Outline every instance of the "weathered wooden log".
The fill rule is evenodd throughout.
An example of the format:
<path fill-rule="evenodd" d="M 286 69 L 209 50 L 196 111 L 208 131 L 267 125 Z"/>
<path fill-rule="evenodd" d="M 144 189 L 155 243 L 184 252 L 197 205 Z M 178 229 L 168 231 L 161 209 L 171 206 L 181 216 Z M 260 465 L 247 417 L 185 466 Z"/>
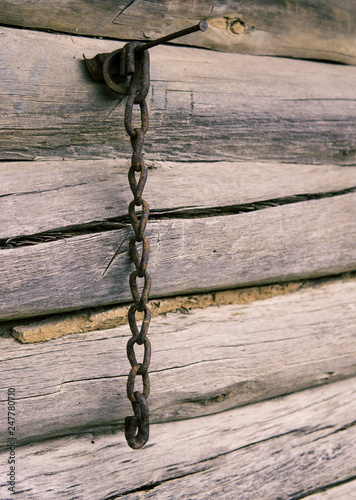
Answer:
<path fill-rule="evenodd" d="M 222 305 L 162 315 L 151 321 L 150 336 L 154 351 L 150 372 L 152 391 L 150 398 L 151 420 L 157 422 L 193 418 L 211 414 L 356 375 L 354 344 L 354 306 L 356 298 L 356 280 L 330 281 L 318 287 L 303 288 L 295 292 L 245 304 Z M 41 344 L 20 344 L 12 338 L 1 338 L 1 400 L 6 402 L 8 386 L 16 388 L 17 439 L 19 444 L 79 432 L 85 429 L 115 429 L 131 411 L 126 396 L 126 380 L 128 369 L 125 346 L 130 333 L 127 325 L 110 330 L 69 335 Z M 6 440 L 6 419 L 0 421 L 2 438 Z"/>
<path fill-rule="evenodd" d="M 152 297 L 244 286 L 336 274 L 355 269 L 356 261 L 355 235 L 356 229 L 356 192 L 324 199 L 293 203 L 235 215 L 218 216 L 180 219 L 172 216 L 165 220 L 151 220 L 147 233 L 151 246 L 150 268 L 153 277 Z M 131 300 L 128 279 L 132 266 L 128 254 L 128 242 L 131 230 L 128 224 L 121 229 L 83 235 L 40 244 L 2 250 L 1 255 L 0 280 L 2 287 L 1 319 L 9 319 Z"/>
<path fill-rule="evenodd" d="M 260 499 L 320 497 L 322 488 L 348 498 L 354 482 L 354 375 L 355 273 L 348 278 L 304 286 L 292 282 L 284 288 L 296 291 L 286 295 L 256 293 L 269 299 L 244 303 L 205 302 L 206 308 L 168 312 L 153 319 L 150 334 L 155 351 L 150 368 L 152 391 L 149 404 L 153 423 L 150 444 L 134 457 L 116 434 L 131 409 L 125 394 L 128 363 L 124 352 L 129 331 L 127 324 L 107 331 L 105 308 L 81 316 L 76 333 L 39 345 L 21 345 L 6 333 L 6 325 L 1 325 L 0 344 L 1 402 L 6 407 L 9 386 L 16 392 L 17 495 L 25 499 L 90 498 L 146 498 L 251 498 L 251 492 Z M 215 53 L 196 49 L 163 47 L 152 50 L 152 76 L 149 100 L 151 123 L 145 146 L 150 175 L 146 193 L 152 212 L 147 232 L 151 245 L 152 298 L 186 293 L 217 290 L 337 274 L 356 269 L 355 68 L 322 63 Z M 0 320 L 8 320 L 73 310 L 71 328 L 80 309 L 130 300 L 128 277 L 132 269 L 127 250 L 131 231 L 127 215 L 129 192 L 126 175 L 131 151 L 123 124 L 124 99 L 112 94 L 105 85 L 90 80 L 81 55 L 89 57 L 121 47 L 121 42 L 3 28 L 0 61 L 0 114 Z M 355 64 L 356 48 L 352 45 L 354 6 L 346 0 L 336 6 L 322 0 L 308 5 L 254 2 L 224 5 L 207 2 L 160 2 L 158 14 L 151 2 L 69 2 L 59 9 L 52 1 L 0 2 L 0 22 L 55 29 L 84 33 L 136 38 L 130 31 L 145 14 L 137 38 L 155 38 L 158 31 L 174 31 L 206 8 L 211 28 L 205 45 L 224 50 L 328 59 Z M 10 435 L 5 412 L 0 424 L 4 463 L 10 453 L 5 439 Z M 29 333 L 35 322 L 28 326 L 17 325 L 16 337 L 39 340 L 49 337 Z M 8 462 L 1 470 L 1 496 L 7 498 Z M 95 317 L 102 331 L 80 332 L 83 325 Z M 154 20 L 157 32 L 145 32 Z M 196 43 L 193 37 L 181 43 Z"/>
<path fill-rule="evenodd" d="M 355 125 L 356 107 L 355 86 L 356 68 L 322 63 L 215 53 L 210 51 L 177 47 L 158 47 L 151 50 L 150 128 L 145 140 L 146 159 L 185 161 L 203 160 L 266 161 L 349 165 L 355 164 Z M 0 61 L 1 122 L 0 159 L 73 158 L 86 158 L 129 157 L 130 145 L 123 125 L 124 98 L 119 98 L 103 84 L 92 81 L 84 65 L 83 56 L 91 57 L 100 52 L 109 52 L 123 45 L 118 42 L 2 28 L 2 50 Z"/>
<path fill-rule="evenodd" d="M 35 500 L 45 498 L 49 500 L 81 498 L 94 499 L 124 498 L 128 500 L 150 499 L 161 500 L 165 498 L 207 500 L 238 498 L 242 500 L 257 500 L 303 498 L 314 500 L 353 498 L 355 489 L 354 471 L 356 442 L 354 419 L 355 411 L 355 378 L 340 382 L 214 415 L 186 421 L 152 425 L 150 444 L 140 452 L 129 450 L 120 434 L 87 433 L 84 429 L 78 435 L 17 448 L 16 453 L 17 464 L 16 487 L 20 499 Z M 2 498 L 9 498 L 6 483 L 8 448 L 2 454 L 0 473 Z"/>
<path fill-rule="evenodd" d="M 356 24 L 356 8 L 353 0 L 314 0 L 290 2 L 281 1 L 267 2 L 263 0 L 218 2 L 211 0 L 165 0 L 115 1 L 95 2 L 87 0 L 76 0 L 59 5 L 55 0 L 1 0 L 0 5 L 0 24 L 39 28 L 85 35 L 130 39 L 151 40 L 189 26 L 201 19 L 206 19 L 211 27 L 203 36 L 191 35 L 175 42 L 225 51 L 264 55 L 273 55 L 312 59 L 337 61 L 349 64 L 356 64 L 355 28 Z"/>
<path fill-rule="evenodd" d="M 47 231 L 48 241 L 51 233 L 59 238 L 62 234 L 67 236 L 119 227 L 126 224 L 127 207 L 132 197 L 127 178 L 130 159 L 109 159 L 103 160 L 59 160 L 23 162 L 0 162 L 0 245 L 6 246 L 5 240 L 11 239 L 12 244 L 21 245 L 32 239 L 27 237 Z M 222 214 L 220 216 L 241 212 L 249 213 L 264 208 L 283 205 L 293 202 L 305 202 L 325 198 L 332 204 L 334 196 L 349 192 L 356 186 L 356 165 L 346 168 L 336 165 L 314 165 L 272 162 L 232 161 L 208 162 L 185 162 L 151 161 L 149 165 L 149 175 L 145 190 L 145 197 L 151 208 L 151 216 L 168 218 L 197 217 Z"/>

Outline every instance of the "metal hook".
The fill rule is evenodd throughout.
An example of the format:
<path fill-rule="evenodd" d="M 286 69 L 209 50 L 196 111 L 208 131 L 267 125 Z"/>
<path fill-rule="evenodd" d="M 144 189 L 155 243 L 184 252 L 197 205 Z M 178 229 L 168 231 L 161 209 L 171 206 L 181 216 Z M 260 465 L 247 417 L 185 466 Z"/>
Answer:
<path fill-rule="evenodd" d="M 135 414 L 135 416 L 130 416 L 125 418 L 125 435 L 128 445 L 133 449 L 140 449 L 146 444 L 149 438 L 149 411 L 146 399 L 140 392 L 134 392 L 137 402 L 132 402 L 132 406 Z"/>
<path fill-rule="evenodd" d="M 201 21 L 196 25 L 179 31 L 150 42 L 145 43 L 141 42 L 131 42 L 127 44 L 122 48 L 109 53 L 101 53 L 90 59 L 88 59 L 83 55 L 87 67 L 93 79 L 99 81 L 105 81 L 112 90 L 122 95 L 127 95 L 128 91 L 128 82 L 127 77 L 135 72 L 135 55 L 139 56 L 150 48 L 197 31 L 206 31 L 208 27 L 207 21 Z"/>

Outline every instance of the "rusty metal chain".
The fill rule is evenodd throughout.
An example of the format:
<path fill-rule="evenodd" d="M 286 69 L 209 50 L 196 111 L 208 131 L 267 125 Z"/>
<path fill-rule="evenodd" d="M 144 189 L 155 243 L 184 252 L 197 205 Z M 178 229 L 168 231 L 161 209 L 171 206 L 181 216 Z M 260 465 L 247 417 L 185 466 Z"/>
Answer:
<path fill-rule="evenodd" d="M 142 149 L 149 119 L 146 98 L 150 86 L 149 63 L 149 51 L 138 52 L 134 50 L 141 44 L 137 41 L 124 46 L 122 57 L 126 66 L 125 74 L 132 74 L 129 87 L 125 110 L 125 128 L 130 137 L 133 151 L 128 177 L 130 186 L 134 199 L 129 205 L 128 211 L 134 234 L 130 239 L 129 252 L 136 269 L 131 273 L 129 281 L 134 304 L 129 308 L 128 319 L 132 335 L 127 344 L 127 356 L 131 366 L 127 382 L 127 395 L 132 405 L 134 416 L 125 417 L 125 436 L 130 447 L 134 449 L 143 448 L 149 437 L 149 410 L 147 401 L 150 390 L 150 384 L 148 371 L 151 357 L 151 345 L 147 335 L 151 314 L 147 304 L 151 286 L 151 277 L 147 270 L 150 249 L 148 241 L 144 234 L 149 214 L 149 206 L 142 196 L 147 178 L 147 167 L 144 162 Z M 134 105 L 139 105 L 141 118 L 141 128 L 135 128 L 133 124 Z M 141 364 L 137 361 L 135 351 L 135 344 L 144 346 L 144 356 Z M 137 375 L 142 376 L 143 392 L 134 389 Z M 143 313 L 143 320 L 140 328 L 137 326 L 136 313 Z M 138 279 L 144 280 L 141 292 L 139 292 Z M 141 249 L 140 255 L 137 247 L 140 243 Z M 140 212 L 139 216 L 136 211 L 138 208 Z"/>
<path fill-rule="evenodd" d="M 125 127 L 130 138 L 133 151 L 128 177 L 131 190 L 134 198 L 127 209 L 134 233 L 130 240 L 129 247 L 129 253 L 136 269 L 131 273 L 129 281 L 134 304 L 129 308 L 128 319 L 132 335 L 127 344 L 127 356 L 131 366 L 127 382 L 127 395 L 132 405 L 134 416 L 125 417 L 125 436 L 130 447 L 134 449 L 142 448 L 149 439 L 149 410 L 147 401 L 150 390 L 150 384 L 148 370 L 151 358 L 151 345 L 147 335 L 151 317 L 150 311 L 147 305 L 151 286 L 151 277 L 147 270 L 150 249 L 148 241 L 144 233 L 149 215 L 149 208 L 147 203 L 142 197 L 147 178 L 147 168 L 144 162 L 142 149 L 145 135 L 148 129 L 148 108 L 145 100 L 150 87 L 149 56 L 148 49 L 160 44 L 197 31 L 206 31 L 208 27 L 206 21 L 201 21 L 196 25 L 147 43 L 135 42 L 126 44 L 123 48 L 116 50 L 111 53 L 101 53 L 90 59 L 85 59 L 88 70 L 94 79 L 100 81 L 104 80 L 111 90 L 122 95 L 127 95 L 125 111 Z M 134 127 L 133 122 L 134 105 L 140 106 L 141 127 Z M 143 362 L 139 363 L 136 358 L 135 349 L 135 344 L 144 346 Z M 135 390 L 135 382 L 138 375 L 142 377 L 143 388 L 142 392 Z M 144 313 L 140 329 L 137 324 L 136 313 Z M 137 279 L 143 279 L 143 285 L 140 293 Z M 137 244 L 141 246 L 141 255 L 137 248 Z M 131 79 L 128 87 L 127 78 Z"/>

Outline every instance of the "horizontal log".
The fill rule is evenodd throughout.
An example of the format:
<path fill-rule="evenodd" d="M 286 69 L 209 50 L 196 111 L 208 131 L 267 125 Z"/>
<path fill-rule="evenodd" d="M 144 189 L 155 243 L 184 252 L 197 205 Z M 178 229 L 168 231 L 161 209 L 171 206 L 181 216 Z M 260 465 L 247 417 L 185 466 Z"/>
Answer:
<path fill-rule="evenodd" d="M 342 195 L 270 207 L 246 213 L 195 218 L 183 213 L 183 217 L 157 218 L 151 221 L 146 231 L 151 247 L 151 254 L 149 267 L 153 281 L 151 297 L 157 297 L 286 281 L 341 273 L 356 269 L 355 233 L 356 229 L 356 193 Z M 120 302 L 131 300 L 128 279 L 133 267 L 128 254 L 128 242 L 131 232 L 129 224 L 121 223 L 122 229 L 92 233 L 46 243 L 2 250 L 0 266 L 0 284 L 2 292 L 1 319 L 10 319 Z"/>
<path fill-rule="evenodd" d="M 163 498 L 210 500 L 218 498 L 238 498 L 242 500 L 276 498 L 277 490 L 279 499 L 300 498 L 321 499 L 352 498 L 356 441 L 355 426 L 353 420 L 355 413 L 355 380 L 351 379 L 219 414 L 185 421 L 151 425 L 151 443 L 140 452 L 134 452 L 127 447 L 122 434 L 83 433 L 79 435 L 17 448 L 16 457 L 19 468 L 16 477 L 16 492 L 25 491 L 26 499 L 119 498 L 137 500 L 142 497 L 159 500 Z M 8 450 L 2 453 L 0 476 L 5 499 Z M 320 494 L 324 488 L 335 495 Z"/>
<path fill-rule="evenodd" d="M 267 161 L 351 165 L 355 164 L 356 93 L 354 84 L 356 68 L 339 65 L 232 54 L 220 54 L 209 51 L 180 47 L 156 47 L 151 53 L 151 90 L 148 97 L 151 121 L 145 141 L 146 158 L 153 160 L 187 161 L 202 160 Z M 0 69 L 2 76 L 0 83 L 2 127 L 0 133 L 0 159 L 87 158 L 130 157 L 130 145 L 123 125 L 124 101 L 108 89 L 105 84 L 92 81 L 84 67 L 83 56 L 92 57 L 99 52 L 109 52 L 123 45 L 119 42 L 3 28 L 0 35 L 3 49 L 0 59 Z"/>
<path fill-rule="evenodd" d="M 296 292 L 241 304 L 213 306 L 206 308 L 162 314 L 151 321 L 150 334 L 153 350 L 150 372 L 151 384 L 150 407 L 152 422 L 159 422 L 200 417 L 356 375 L 354 338 L 356 286 L 356 279 L 329 282 L 319 286 L 301 289 Z M 130 334 L 128 324 L 114 329 L 97 332 L 74 334 L 40 344 L 20 344 L 12 338 L 1 338 L 0 377 L 2 381 L 1 400 L 6 402 L 8 386 L 16 389 L 17 440 L 19 444 L 87 430 L 104 429 L 115 429 L 132 410 L 126 396 L 126 380 L 129 366 L 125 347 Z M 0 436 L 6 440 L 6 420 L 2 419 Z"/>
<path fill-rule="evenodd" d="M 59 8 L 56 0 L 1 0 L 0 5 L 0 23 L 4 24 L 55 30 L 77 34 L 129 39 L 151 40 L 187 27 L 202 19 L 206 19 L 211 27 L 203 34 L 195 34 L 176 40 L 176 43 L 188 44 L 223 51 L 253 54 L 287 56 L 301 58 L 336 61 L 351 64 L 356 64 L 355 32 L 356 10 L 353 0 L 309 0 L 305 2 L 285 2 L 281 1 L 267 2 L 262 0 L 218 2 L 212 0 L 174 1 L 163 0 L 159 2 L 153 0 L 96 2 L 85 0 L 67 2 Z"/>
<path fill-rule="evenodd" d="M 62 233 L 72 231 L 67 227 L 96 222 L 98 227 L 105 220 L 126 215 L 128 205 L 132 197 L 128 184 L 127 173 L 130 160 L 116 159 L 101 160 L 60 160 L 29 162 L 0 162 L 0 240 L 39 233 L 45 231 L 62 229 Z M 151 208 L 151 215 L 167 212 L 167 216 L 177 211 L 194 213 L 198 216 L 203 208 L 206 214 L 220 208 L 225 208 L 225 213 L 235 207 L 258 202 L 280 199 L 274 203 L 283 203 L 283 198 L 304 195 L 323 196 L 323 193 L 346 190 L 356 186 L 356 167 L 346 168 L 334 165 L 314 165 L 261 162 L 189 162 L 155 162 L 149 162 L 149 175 L 144 194 Z M 83 232 L 91 229 L 82 227 Z M 248 210 L 254 209 L 252 204 Z"/>

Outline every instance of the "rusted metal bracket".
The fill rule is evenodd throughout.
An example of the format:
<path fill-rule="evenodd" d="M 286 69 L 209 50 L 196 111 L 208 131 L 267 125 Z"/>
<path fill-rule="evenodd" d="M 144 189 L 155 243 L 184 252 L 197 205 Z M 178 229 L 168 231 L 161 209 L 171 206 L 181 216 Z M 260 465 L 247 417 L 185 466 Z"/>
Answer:
<path fill-rule="evenodd" d="M 122 48 L 109 53 L 98 53 L 95 57 L 88 59 L 83 56 L 88 69 L 93 79 L 97 81 L 105 81 L 108 86 L 115 92 L 122 95 L 127 95 L 129 85 L 128 76 L 135 74 L 135 66 L 133 62 L 135 59 L 134 55 L 142 54 L 146 50 L 158 45 L 197 31 L 206 31 L 208 27 L 207 21 L 201 21 L 196 25 L 147 43 L 141 42 L 131 42 L 127 44 Z"/>

